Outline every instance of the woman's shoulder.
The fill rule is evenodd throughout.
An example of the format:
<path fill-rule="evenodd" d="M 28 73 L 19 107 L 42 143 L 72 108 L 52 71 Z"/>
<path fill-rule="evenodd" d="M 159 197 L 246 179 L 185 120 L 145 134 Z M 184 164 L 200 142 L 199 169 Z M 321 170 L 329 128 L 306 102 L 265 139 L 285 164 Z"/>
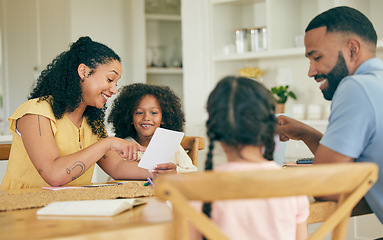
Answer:
<path fill-rule="evenodd" d="M 51 106 L 47 100 L 41 100 L 37 98 L 35 98 L 27 101 L 18 107 L 15 112 L 14 112 L 10 118 L 12 119 L 13 118 L 17 119 L 21 117 L 26 114 L 36 114 L 41 115 L 47 117 L 51 119 L 55 119 Z"/>

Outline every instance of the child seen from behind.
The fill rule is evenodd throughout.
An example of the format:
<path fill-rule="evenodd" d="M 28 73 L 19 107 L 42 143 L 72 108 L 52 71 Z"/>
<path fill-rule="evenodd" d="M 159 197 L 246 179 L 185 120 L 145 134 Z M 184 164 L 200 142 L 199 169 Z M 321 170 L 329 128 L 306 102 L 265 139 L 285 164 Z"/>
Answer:
<path fill-rule="evenodd" d="M 215 141 L 219 142 L 228 159 L 226 163 L 214 169 L 216 171 L 243 171 L 282 168 L 272 160 L 274 148 L 274 137 L 277 121 L 274 113 L 275 103 L 269 91 L 260 83 L 251 79 L 230 76 L 223 79 L 219 82 L 208 98 L 207 109 L 209 116 L 206 124 L 208 137 L 210 141 L 209 150 L 206 165 L 206 170 L 212 170 L 213 166 L 213 150 Z M 295 197 L 221 201 L 204 204 L 203 210 L 223 231 L 231 239 L 306 239 L 308 235 L 307 224 L 307 218 L 309 214 L 309 203 L 307 197 L 303 196 Z M 257 189 L 249 189 L 249 191 L 257 191 Z"/>
<path fill-rule="evenodd" d="M 141 145 L 147 147 L 156 129 L 159 127 L 177 131 L 183 131 L 183 126 L 185 121 L 179 97 L 167 86 L 162 86 L 138 83 L 121 87 L 118 96 L 113 103 L 107 122 L 112 123 L 112 128 L 116 136 L 126 139 L 134 140 Z M 170 163 L 158 164 L 156 168 L 152 172 L 154 176 L 160 174 L 181 173 L 197 171 L 197 168 L 193 165 L 191 160 L 182 147 L 180 145 L 174 157 Z M 142 152 L 138 152 L 138 162 L 143 154 Z"/>

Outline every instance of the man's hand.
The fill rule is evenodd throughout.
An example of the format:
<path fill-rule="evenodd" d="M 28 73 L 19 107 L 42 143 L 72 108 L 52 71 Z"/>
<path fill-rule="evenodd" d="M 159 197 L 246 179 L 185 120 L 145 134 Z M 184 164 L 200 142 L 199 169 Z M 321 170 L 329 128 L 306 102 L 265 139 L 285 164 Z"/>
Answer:
<path fill-rule="evenodd" d="M 294 140 L 302 140 L 309 148 L 311 152 L 315 155 L 316 150 L 319 144 L 319 142 L 323 135 L 322 133 L 310 126 L 304 123 L 291 118 L 281 114 L 278 118 L 278 124 L 276 130 L 280 137 L 280 141 L 287 141 L 291 139 Z"/>
<path fill-rule="evenodd" d="M 302 122 L 296 120 L 292 118 L 288 117 L 284 115 L 280 115 L 277 119 L 278 119 L 277 132 L 279 134 L 281 142 L 282 141 L 287 141 L 291 139 L 294 140 L 302 140 L 302 135 L 306 134 L 305 133 L 305 130 L 308 126 Z"/>

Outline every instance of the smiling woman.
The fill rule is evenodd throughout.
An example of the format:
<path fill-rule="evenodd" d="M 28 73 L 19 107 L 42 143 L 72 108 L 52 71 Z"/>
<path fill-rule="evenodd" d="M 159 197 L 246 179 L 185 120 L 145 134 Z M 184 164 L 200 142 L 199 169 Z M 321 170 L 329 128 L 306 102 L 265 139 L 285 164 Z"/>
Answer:
<path fill-rule="evenodd" d="M 137 163 L 123 160 L 135 160 L 137 151 L 146 149 L 134 142 L 114 137 L 108 137 L 103 120 L 105 115 L 106 103 L 109 98 L 117 92 L 116 85 L 122 74 L 120 58 L 114 51 L 105 45 L 94 41 L 88 37 L 80 37 L 77 41 L 71 44 L 70 49 L 58 55 L 43 71 L 35 83 L 35 87 L 30 94 L 29 100 L 20 106 L 9 119 L 10 123 L 10 130 L 13 136 L 11 152 L 7 170 L 1 185 L 1 189 L 12 189 L 51 186 L 90 184 L 96 161 L 102 169 L 114 178 L 135 179 L 144 179 L 150 176 L 149 171 L 138 168 Z"/>

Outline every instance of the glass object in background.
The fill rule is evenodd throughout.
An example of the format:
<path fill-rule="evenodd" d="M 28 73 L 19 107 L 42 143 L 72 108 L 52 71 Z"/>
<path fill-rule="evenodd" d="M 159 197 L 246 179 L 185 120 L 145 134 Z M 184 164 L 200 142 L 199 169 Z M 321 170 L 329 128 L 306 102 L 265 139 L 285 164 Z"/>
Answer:
<path fill-rule="evenodd" d="M 180 41 L 180 40 L 175 38 L 173 41 L 174 42 L 169 48 L 171 52 L 171 57 L 170 61 L 169 66 L 172 67 L 182 68 L 182 56 L 181 52 L 182 52 Z"/>
<path fill-rule="evenodd" d="M 309 104 L 308 106 L 307 115 L 307 119 L 310 120 L 318 120 L 322 119 L 322 106 L 319 104 Z"/>
<path fill-rule="evenodd" d="M 251 28 L 249 29 L 250 37 L 250 51 L 255 52 L 259 51 L 259 28 Z"/>
<path fill-rule="evenodd" d="M 145 0 L 145 12 L 148 13 L 154 12 L 159 10 L 158 9 L 160 8 L 160 0 Z"/>
<path fill-rule="evenodd" d="M 156 50 L 155 67 L 163 67 L 163 68 L 167 67 L 167 63 L 165 58 L 166 48 L 165 46 L 158 46 L 155 48 Z"/>
<path fill-rule="evenodd" d="M 284 142 L 280 141 L 279 135 L 275 135 L 274 138 L 275 145 L 273 155 L 273 161 L 280 165 L 282 167 L 285 162 L 285 156 L 286 152 L 287 142 Z M 291 117 L 291 115 L 287 113 L 288 114 L 282 113 L 284 114 L 276 114 L 276 118 L 277 117 L 281 115 L 285 115 L 289 117 Z"/>
<path fill-rule="evenodd" d="M 145 0 L 145 10 L 146 14 L 161 14 L 180 15 L 180 0 Z"/>
<path fill-rule="evenodd" d="M 274 138 L 275 145 L 273 155 L 273 161 L 277 163 L 278 165 L 283 166 L 284 162 L 285 154 L 286 152 L 287 142 L 284 142 L 280 141 L 279 136 L 280 135 L 275 135 Z"/>
<path fill-rule="evenodd" d="M 165 58 L 165 53 L 166 47 L 164 46 L 150 46 L 146 48 L 148 49 L 147 53 L 147 61 L 148 67 L 167 67 L 167 64 Z"/>
<path fill-rule="evenodd" d="M 292 107 L 292 117 L 296 119 L 301 120 L 305 119 L 305 105 L 303 104 L 294 104 Z"/>
<path fill-rule="evenodd" d="M 236 52 L 240 54 L 241 53 L 243 53 L 247 51 L 247 29 L 243 28 L 237 28 L 239 29 L 235 29 L 235 34 Z"/>
<path fill-rule="evenodd" d="M 154 62 L 154 55 L 155 55 L 154 51 L 154 47 L 152 46 L 148 46 L 146 50 L 146 58 L 147 62 L 146 66 L 149 67 L 154 67 L 155 63 Z"/>
<path fill-rule="evenodd" d="M 180 0 L 165 0 L 165 7 L 170 14 L 180 14 Z"/>
<path fill-rule="evenodd" d="M 267 28 L 265 27 L 261 27 L 259 30 L 259 50 L 267 50 Z"/>

